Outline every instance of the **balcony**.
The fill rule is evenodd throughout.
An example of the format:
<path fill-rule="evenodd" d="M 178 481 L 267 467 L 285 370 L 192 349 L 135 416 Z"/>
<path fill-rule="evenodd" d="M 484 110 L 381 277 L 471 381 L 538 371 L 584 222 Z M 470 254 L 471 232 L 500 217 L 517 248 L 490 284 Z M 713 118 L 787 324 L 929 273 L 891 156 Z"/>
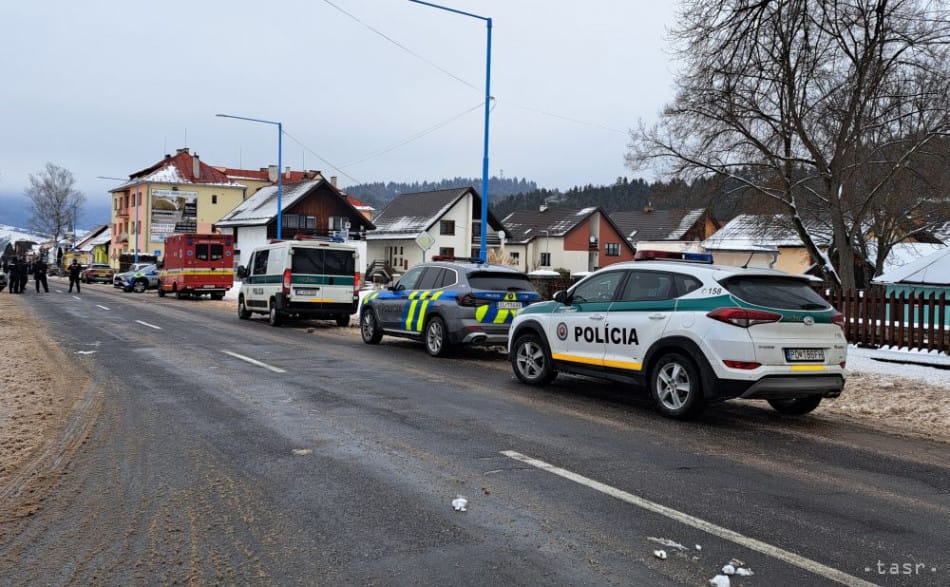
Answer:
<path fill-rule="evenodd" d="M 125 207 L 115 210 L 115 216 L 118 218 L 128 218 L 129 216 L 129 209 L 128 207 Z"/>

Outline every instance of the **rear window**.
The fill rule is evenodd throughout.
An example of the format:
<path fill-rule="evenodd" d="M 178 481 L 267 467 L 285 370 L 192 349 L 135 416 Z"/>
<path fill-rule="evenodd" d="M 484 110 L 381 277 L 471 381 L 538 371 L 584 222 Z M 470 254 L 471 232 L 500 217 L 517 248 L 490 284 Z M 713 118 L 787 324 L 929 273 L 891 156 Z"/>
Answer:
<path fill-rule="evenodd" d="M 732 294 L 740 299 L 749 303 L 761 306 L 782 309 L 807 310 L 822 310 L 830 308 L 829 304 L 810 287 L 806 281 L 792 278 L 765 276 L 739 276 L 723 280 L 722 285 Z"/>
<path fill-rule="evenodd" d="M 355 275 L 355 261 L 353 253 L 348 251 L 330 250 L 307 248 L 293 248 L 292 272 L 302 274 L 351 275 Z"/>
<path fill-rule="evenodd" d="M 493 272 L 484 271 L 480 272 L 474 272 L 468 275 L 468 279 L 469 283 L 473 289 L 493 291 L 527 291 L 534 292 L 535 288 L 528 278 L 523 274 L 504 272 Z"/>

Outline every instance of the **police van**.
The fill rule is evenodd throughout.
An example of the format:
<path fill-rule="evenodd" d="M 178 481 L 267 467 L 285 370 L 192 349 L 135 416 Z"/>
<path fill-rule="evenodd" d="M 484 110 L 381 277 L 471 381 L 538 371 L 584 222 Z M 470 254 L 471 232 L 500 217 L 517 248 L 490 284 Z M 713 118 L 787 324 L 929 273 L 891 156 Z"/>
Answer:
<path fill-rule="evenodd" d="M 255 313 L 266 314 L 271 325 L 278 326 L 287 318 L 310 318 L 335 320 L 338 326 L 347 326 L 351 315 L 357 310 L 360 279 L 357 248 L 340 242 L 313 239 L 309 240 L 276 240 L 252 251 L 247 265 L 238 267 L 237 274 L 242 281 L 238 297 L 238 315 L 240 319 L 248 319 Z"/>
<path fill-rule="evenodd" d="M 710 255 L 640 250 L 636 261 L 614 264 L 597 271 L 568 290 L 556 293 L 552 301 L 531 305 L 518 313 L 511 327 L 509 354 L 514 373 L 522 383 L 544 385 L 561 372 L 591 376 L 646 387 L 662 415 L 684 419 L 699 414 L 707 403 L 733 398 L 767 400 L 780 413 L 798 415 L 813 411 L 824 398 L 838 398 L 844 386 L 847 343 L 842 329 L 843 317 L 810 287 L 808 277 L 778 271 L 713 265 Z"/>

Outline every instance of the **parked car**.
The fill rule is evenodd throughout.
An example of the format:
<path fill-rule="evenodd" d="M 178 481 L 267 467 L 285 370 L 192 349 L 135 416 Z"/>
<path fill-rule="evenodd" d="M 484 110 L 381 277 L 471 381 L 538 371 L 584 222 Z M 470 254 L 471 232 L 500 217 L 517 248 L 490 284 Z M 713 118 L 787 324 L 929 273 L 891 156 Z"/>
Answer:
<path fill-rule="evenodd" d="M 113 283 L 115 274 L 115 270 L 107 264 L 92 263 L 81 273 L 82 281 L 88 284 L 94 282 Z"/>
<path fill-rule="evenodd" d="M 636 256 L 656 260 L 619 263 L 601 269 L 565 291 L 555 293 L 554 300 L 525 308 L 514 320 L 508 352 L 515 376 L 525 384 L 544 385 L 562 372 L 592 376 L 647 387 L 660 413 L 673 418 L 687 418 L 699 414 L 707 403 L 733 398 L 766 399 L 779 413 L 797 415 L 813 411 L 824 398 L 838 397 L 844 385 L 847 343 L 842 328 L 842 316 L 810 287 L 808 277 L 775 271 L 711 265 L 711 257 L 702 257 L 703 262 L 673 261 L 669 257 L 699 257 L 688 254 L 642 251 Z"/>
<path fill-rule="evenodd" d="M 133 291 L 140 294 L 148 289 L 157 289 L 159 282 L 159 273 L 157 265 L 145 263 L 139 263 L 133 265 L 129 270 L 115 275 L 113 281 L 114 287 L 120 288 L 127 292 Z"/>
<path fill-rule="evenodd" d="M 433 356 L 442 356 L 449 353 L 455 345 L 505 344 L 513 317 L 517 312 L 542 299 L 525 273 L 507 266 L 484 264 L 475 259 L 460 259 L 452 257 L 435 257 L 433 261 L 415 265 L 390 288 L 365 296 L 360 315 L 361 338 L 368 344 L 378 344 L 384 335 L 403 337 L 422 341 L 427 352 Z"/>

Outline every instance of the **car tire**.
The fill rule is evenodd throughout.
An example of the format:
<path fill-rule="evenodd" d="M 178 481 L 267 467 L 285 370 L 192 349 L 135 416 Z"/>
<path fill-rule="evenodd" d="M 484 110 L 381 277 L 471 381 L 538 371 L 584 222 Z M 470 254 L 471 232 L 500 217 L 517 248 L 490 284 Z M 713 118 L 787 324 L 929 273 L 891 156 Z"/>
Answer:
<path fill-rule="evenodd" d="M 448 332 L 444 320 L 438 316 L 434 316 L 426 322 L 423 333 L 423 343 L 428 354 L 434 357 L 443 357 L 449 355 L 451 350 L 451 345 L 448 339 Z"/>
<path fill-rule="evenodd" d="M 699 371 L 693 361 L 680 353 L 669 353 L 659 358 L 650 371 L 650 391 L 658 410 L 665 416 L 676 419 L 688 419 L 698 416 L 705 407 L 701 377 Z"/>
<path fill-rule="evenodd" d="M 362 340 L 367 344 L 379 344 L 383 335 L 374 311 L 371 309 L 367 309 L 360 315 L 360 328 Z"/>
<path fill-rule="evenodd" d="M 335 318 L 336 325 L 340 327 L 345 327 L 349 326 L 350 322 L 350 315 L 340 315 Z"/>
<path fill-rule="evenodd" d="M 131 288 L 133 292 L 138 293 L 144 293 L 147 289 L 147 281 L 143 279 L 139 279 L 134 281 Z"/>
<path fill-rule="evenodd" d="M 557 375 L 549 349 L 541 337 L 534 333 L 529 332 L 521 335 L 517 338 L 512 346 L 512 352 L 510 358 L 513 370 L 517 378 L 525 384 L 538 386 L 550 383 Z"/>
<path fill-rule="evenodd" d="M 776 399 L 768 399 L 768 403 L 778 412 L 784 415 L 803 415 L 811 412 L 816 409 L 821 402 L 822 396 L 809 396 L 802 398 Z"/>
<path fill-rule="evenodd" d="M 274 301 L 272 299 L 269 307 L 268 318 L 268 322 L 271 326 L 276 327 L 280 326 L 283 321 L 283 316 L 277 308 Z"/>
<path fill-rule="evenodd" d="M 161 282 L 159 282 L 157 290 L 157 293 L 158 297 L 165 297 L 166 293 Z"/>
<path fill-rule="evenodd" d="M 246 308 L 244 296 L 240 296 L 238 302 L 238 315 L 239 319 L 246 320 L 250 318 L 252 313 Z"/>
<path fill-rule="evenodd" d="M 182 300 L 190 296 L 185 291 L 181 290 L 177 290 L 175 291 L 176 299 Z"/>
<path fill-rule="evenodd" d="M 209 297 L 213 300 L 220 300 L 224 299 L 224 293 L 211 293 Z"/>

